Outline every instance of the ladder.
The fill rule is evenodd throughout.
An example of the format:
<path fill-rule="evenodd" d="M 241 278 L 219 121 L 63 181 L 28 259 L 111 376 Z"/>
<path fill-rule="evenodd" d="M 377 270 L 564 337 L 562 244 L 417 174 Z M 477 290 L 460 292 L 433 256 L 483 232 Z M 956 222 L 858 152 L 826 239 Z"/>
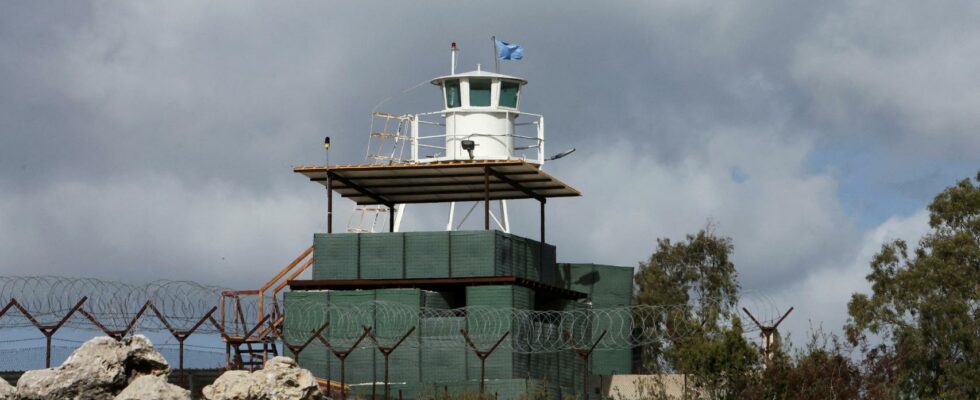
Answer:
<path fill-rule="evenodd" d="M 407 163 L 411 160 L 405 158 L 406 144 L 411 143 L 412 139 L 410 130 L 414 116 L 410 115 L 399 115 L 381 112 L 373 112 L 367 150 L 365 158 L 368 163 L 388 165 Z M 356 233 L 371 233 L 385 231 L 389 210 L 388 208 L 372 205 L 356 205 L 348 221 L 347 232 Z M 396 218 L 402 211 L 405 205 L 395 205 Z"/>

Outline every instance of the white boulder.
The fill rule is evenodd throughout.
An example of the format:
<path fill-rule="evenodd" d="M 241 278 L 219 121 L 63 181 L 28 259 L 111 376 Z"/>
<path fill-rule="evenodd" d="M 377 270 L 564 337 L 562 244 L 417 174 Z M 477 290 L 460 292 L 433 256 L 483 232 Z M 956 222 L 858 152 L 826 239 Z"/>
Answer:
<path fill-rule="evenodd" d="M 319 388 L 315 378 L 310 371 L 300 368 L 293 359 L 286 357 L 276 357 L 266 362 L 263 369 L 250 373 L 246 371 L 229 371 L 224 373 L 212 384 L 203 389 L 204 399 L 211 400 L 320 400 L 325 399 Z"/>
<path fill-rule="evenodd" d="M 191 400 L 190 392 L 178 386 L 168 383 L 165 377 L 154 375 L 143 375 L 134 380 L 121 392 L 113 400 Z"/>
<path fill-rule="evenodd" d="M 16 394 L 18 398 L 25 400 L 111 400 L 131 382 L 140 376 L 149 375 L 166 377 L 171 369 L 165 359 L 153 349 L 152 344 L 145 336 L 137 335 L 120 341 L 105 336 L 91 339 L 74 352 L 61 366 L 40 370 L 28 371 L 18 380 Z"/>
<path fill-rule="evenodd" d="M 0 378 L 0 400 L 11 400 L 15 398 L 13 396 L 16 390 L 14 386 L 10 385 L 5 379 Z"/>

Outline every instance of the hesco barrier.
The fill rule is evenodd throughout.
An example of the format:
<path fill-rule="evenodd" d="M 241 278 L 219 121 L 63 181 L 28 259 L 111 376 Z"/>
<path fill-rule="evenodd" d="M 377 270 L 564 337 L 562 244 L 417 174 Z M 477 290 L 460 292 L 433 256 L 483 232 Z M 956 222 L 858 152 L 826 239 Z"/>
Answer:
<path fill-rule="evenodd" d="M 534 309 L 534 292 L 527 288 L 509 285 L 494 285 L 492 286 L 472 286 L 466 288 L 466 301 L 468 307 Z M 514 329 L 514 321 L 502 321 L 492 324 L 483 324 L 484 319 L 474 315 L 468 315 L 467 320 L 468 332 L 476 345 L 483 351 L 488 350 L 504 334 L 510 332 L 505 341 L 510 342 L 523 339 L 517 336 L 525 333 Z M 527 376 L 529 367 L 529 354 L 519 354 L 501 349 L 493 353 L 486 361 L 486 379 L 508 379 Z M 468 375 L 479 379 L 480 373 L 480 360 L 470 351 L 467 356 Z"/>
<path fill-rule="evenodd" d="M 418 351 L 420 355 L 420 369 L 421 381 L 428 383 L 465 381 L 469 379 L 467 364 L 467 354 L 470 352 L 465 343 L 454 338 L 449 338 L 439 335 L 440 332 L 457 331 L 466 328 L 466 322 L 464 317 L 444 317 L 426 318 L 421 322 L 420 337 L 421 342 Z"/>
<path fill-rule="evenodd" d="M 353 352 L 346 360 L 346 382 L 373 382 L 378 381 L 374 375 L 376 350 L 367 343 L 363 343 L 366 348 Z M 375 314 L 364 313 L 347 324 L 338 325 L 332 324 L 327 330 L 327 339 L 331 341 L 334 346 L 340 348 L 346 348 L 353 344 L 349 341 L 344 339 L 358 337 L 363 331 L 362 326 L 375 326 Z M 328 300 L 330 304 L 343 305 L 363 303 L 374 301 L 375 297 L 374 291 L 330 291 Z M 331 369 L 330 375 L 339 377 L 341 372 L 339 361 L 330 364 Z M 333 311 L 329 313 L 331 321 L 340 320 L 335 316 L 338 312 Z"/>
<path fill-rule="evenodd" d="M 534 379 L 493 379 L 486 382 L 485 389 L 488 397 L 503 400 L 513 400 L 537 398 L 548 398 L 557 400 L 571 398 L 577 394 L 573 389 L 560 387 L 553 382 Z M 400 393 L 404 399 L 423 398 L 435 399 L 442 398 L 478 398 L 479 390 L 479 382 L 475 381 L 461 382 L 427 383 L 392 383 L 390 386 L 393 399 L 398 397 Z M 353 395 L 368 399 L 372 392 L 372 384 L 362 384 L 351 387 Z M 382 387 L 379 383 L 376 392 L 381 393 Z M 450 397 L 445 397 L 446 393 Z"/>
<path fill-rule="evenodd" d="M 591 264 L 559 264 L 558 270 L 567 275 L 570 289 L 586 293 L 594 308 L 608 308 L 630 305 L 633 281 L 633 268 Z M 590 358 L 592 373 L 607 375 L 629 373 L 632 369 L 632 354 L 630 349 L 617 349 L 613 350 L 596 350 Z M 613 335 L 603 340 L 626 340 L 625 335 L 620 329 L 610 329 L 606 321 L 597 321 L 592 330 L 592 336 L 596 337 L 606 330 L 608 335 Z"/>
<path fill-rule="evenodd" d="M 389 382 L 406 382 L 392 387 L 409 397 L 438 388 L 456 393 L 476 386 L 480 373 L 480 361 L 457 332 L 465 328 L 479 350 L 488 350 L 505 332 L 510 334 L 486 361 L 487 391 L 500 393 L 501 398 L 515 398 L 535 385 L 553 396 L 574 394 L 582 384 L 582 360 L 563 338 L 569 332 L 580 347 L 588 347 L 604 331 L 608 331 L 604 343 L 630 343 L 634 331 L 624 324 L 633 319 L 629 311 L 595 313 L 605 308 L 622 309 L 631 303 L 633 268 L 588 264 L 556 264 L 554 246 L 540 246 L 537 241 L 493 231 L 315 235 L 314 279 L 379 279 L 502 276 L 517 276 L 588 294 L 587 301 L 572 301 L 536 294 L 532 289 L 514 285 L 469 286 L 462 292 L 436 292 L 413 289 L 391 289 L 286 293 L 286 329 L 309 329 L 329 319 L 333 324 L 323 335 L 338 347 L 348 348 L 361 331 L 361 325 L 372 326 L 382 345 L 392 345 L 411 325 L 418 328 L 390 357 Z M 383 381 L 383 357 L 367 339 L 346 361 L 347 383 L 357 384 L 356 393 L 370 393 L 370 382 Z M 629 373 L 632 353 L 628 347 L 605 349 L 600 345 L 589 363 L 593 374 Z M 340 363 L 317 342 L 300 356 L 300 363 L 322 376 L 339 381 Z M 357 305 L 369 305 L 356 315 L 342 308 Z M 318 304 L 325 312 L 311 312 L 310 304 Z M 323 321 L 314 321 L 305 314 L 320 314 Z"/>
<path fill-rule="evenodd" d="M 438 278 L 450 276 L 450 232 L 404 232 L 405 264 L 406 278 Z"/>
<path fill-rule="evenodd" d="M 359 279 L 359 241 L 360 235 L 355 233 L 337 233 L 333 234 L 314 234 L 314 249 L 315 261 L 312 274 L 314 279 Z"/>
<path fill-rule="evenodd" d="M 497 231 L 455 231 L 451 232 L 371 233 L 314 234 L 315 260 L 313 267 L 313 279 L 381 279 L 516 276 L 560 287 L 567 286 L 556 266 L 556 250 L 554 246 L 518 236 Z"/>
<path fill-rule="evenodd" d="M 414 323 L 419 329 L 391 354 L 389 373 L 391 382 L 417 382 L 448 385 L 474 380 L 480 376 L 480 361 L 458 336 L 446 337 L 446 333 L 467 329 L 480 350 L 488 350 L 503 333 L 511 332 L 507 339 L 486 361 L 486 378 L 498 380 L 534 378 L 573 388 L 582 372 L 570 350 L 539 355 L 514 351 L 510 342 L 530 334 L 528 329 L 517 325 L 513 315 L 500 314 L 504 319 L 490 321 L 491 313 L 475 311 L 512 308 L 533 309 L 535 296 L 532 290 L 517 286 L 501 285 L 466 288 L 466 301 L 471 312 L 458 316 L 454 310 L 445 309 L 446 317 L 417 318 Z M 299 343 L 309 337 L 309 327 L 323 324 L 346 305 L 377 302 L 397 303 L 399 309 L 419 309 L 427 299 L 442 298 L 438 294 L 415 289 L 381 289 L 353 291 L 287 292 L 285 296 L 286 317 L 284 333 L 289 343 Z M 345 316 L 341 325 L 328 327 L 322 335 L 338 348 L 348 348 L 357 335 L 355 324 L 373 327 L 382 345 L 390 345 L 402 335 L 406 326 L 414 324 L 403 315 L 390 320 L 381 312 L 365 312 L 359 317 Z M 383 358 L 371 343 L 363 342 L 346 361 L 346 381 L 352 384 L 383 381 Z M 321 343 L 314 342 L 300 354 L 299 363 L 318 376 L 339 380 L 340 364 Z M 587 327 L 583 326 L 576 330 L 575 335 L 586 335 Z M 327 311 L 323 313 L 312 313 L 310 307 L 321 307 Z M 559 329 L 551 325 L 548 330 L 557 336 Z"/>
<path fill-rule="evenodd" d="M 406 346 L 406 348 L 392 352 L 389 357 L 389 382 L 416 382 L 420 380 L 420 352 L 412 346 Z M 374 291 L 376 301 L 397 303 L 416 310 L 423 306 L 423 298 L 422 291 L 417 289 L 384 289 Z M 380 345 L 386 347 L 393 346 L 406 332 L 403 327 L 405 321 L 394 321 L 381 315 L 375 315 L 374 330 Z M 376 349 L 370 349 L 375 356 L 375 381 L 384 381 L 384 358 Z M 418 342 L 419 336 L 414 333 L 405 340 Z M 416 318 L 414 326 L 418 327 L 420 321 Z"/>
<path fill-rule="evenodd" d="M 286 316 L 284 322 L 283 339 L 291 344 L 300 344 L 306 341 L 317 328 L 327 322 L 326 314 L 305 312 L 301 314 L 297 310 L 311 309 L 318 306 L 326 306 L 328 299 L 328 293 L 321 291 L 313 291 L 309 292 L 287 292 L 284 299 Z M 329 378 L 329 365 L 333 360 L 333 356 L 329 354 L 327 349 L 320 341 L 315 340 L 298 355 L 297 362 L 305 368 L 310 370 L 315 376 Z M 293 356 L 287 351 L 287 355 Z"/>

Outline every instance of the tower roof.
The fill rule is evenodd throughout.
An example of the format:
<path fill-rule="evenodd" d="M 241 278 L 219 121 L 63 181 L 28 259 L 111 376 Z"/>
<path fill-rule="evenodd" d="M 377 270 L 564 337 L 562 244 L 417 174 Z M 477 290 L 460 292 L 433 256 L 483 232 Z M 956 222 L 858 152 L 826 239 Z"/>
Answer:
<path fill-rule="evenodd" d="M 441 85 L 443 81 L 450 79 L 469 78 L 497 78 L 517 81 L 522 85 L 527 84 L 527 81 L 521 78 L 502 74 L 479 70 L 476 70 L 467 72 L 437 77 L 430 82 L 435 85 Z"/>
<path fill-rule="evenodd" d="M 496 161 L 460 161 L 382 165 L 328 166 L 304 166 L 294 168 L 294 172 L 305 175 L 312 181 L 323 184 L 359 205 L 431 203 L 536 198 L 540 200 L 556 197 L 573 197 L 581 195 L 577 190 L 540 170 L 538 166 L 519 160 L 500 160 Z"/>

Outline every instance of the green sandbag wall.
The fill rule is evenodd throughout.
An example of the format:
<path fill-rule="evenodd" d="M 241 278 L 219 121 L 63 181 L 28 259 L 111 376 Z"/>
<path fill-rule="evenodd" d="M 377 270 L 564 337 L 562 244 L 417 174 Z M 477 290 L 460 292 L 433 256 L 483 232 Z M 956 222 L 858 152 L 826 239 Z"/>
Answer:
<path fill-rule="evenodd" d="M 453 336 L 444 336 L 448 332 L 457 332 L 465 327 L 465 317 L 446 316 L 425 318 L 421 322 L 420 343 L 420 376 L 422 382 L 431 383 L 454 382 L 464 381 L 468 380 L 467 356 L 469 350 L 464 343 L 459 340 L 458 333 Z"/>
<path fill-rule="evenodd" d="M 404 232 L 405 264 L 405 278 L 441 278 L 450 276 L 450 232 Z"/>
<path fill-rule="evenodd" d="M 527 377 L 530 366 L 530 358 L 528 354 L 516 353 L 510 350 L 510 343 L 515 340 L 514 336 L 521 333 L 513 331 L 514 321 L 509 319 L 490 323 L 483 317 L 472 316 L 472 312 L 468 317 L 468 329 L 473 342 L 482 350 L 487 350 L 503 335 L 509 331 L 512 333 L 505 339 L 500 348 L 486 359 L 485 375 L 486 379 L 506 379 Z M 508 285 L 491 285 L 489 286 L 471 286 L 466 288 L 466 299 L 467 307 L 534 309 L 534 291 L 523 287 Z M 467 360 L 468 373 L 471 379 L 480 379 L 480 360 L 471 352 L 467 353 Z M 475 323 L 474 318 L 478 318 L 485 324 L 479 325 Z"/>
<path fill-rule="evenodd" d="M 359 278 L 364 279 L 400 279 L 405 277 L 404 265 L 405 255 L 405 238 L 403 233 L 374 233 L 359 235 Z"/>
<path fill-rule="evenodd" d="M 367 313 L 342 320 L 338 311 L 330 310 L 330 316 L 331 324 L 325 337 L 339 349 L 346 349 L 351 346 L 353 341 L 363 333 L 362 325 L 371 326 L 375 324 L 373 313 Z M 352 383 L 375 382 L 375 351 L 371 345 L 365 343 L 347 357 L 345 367 L 346 383 Z M 328 303 L 335 305 L 352 305 L 374 301 L 374 291 L 329 291 Z M 330 375 L 334 380 L 341 381 L 341 364 L 339 360 L 330 364 Z"/>
<path fill-rule="evenodd" d="M 508 276 L 522 277 L 552 285 L 565 287 L 556 268 L 556 250 L 554 246 L 498 231 L 482 231 L 422 232 L 396 233 L 354 233 L 314 234 L 315 261 L 313 267 L 313 279 L 385 279 Z"/>
<path fill-rule="evenodd" d="M 617 307 L 631 305 L 633 279 L 633 269 L 629 267 L 622 267 L 592 264 L 559 264 L 558 271 L 567 277 L 570 289 L 588 294 L 594 308 Z M 630 349 L 618 349 L 614 350 L 596 350 L 591 357 L 592 374 L 610 375 L 617 374 L 628 374 L 632 369 L 632 353 Z M 620 329 L 615 329 L 607 335 L 607 340 L 613 340 L 619 342 L 626 342 L 628 338 L 624 337 L 615 338 L 608 335 L 616 334 L 627 335 Z M 597 338 L 607 328 L 600 323 L 593 326 L 592 337 Z"/>
<path fill-rule="evenodd" d="M 359 279 L 359 234 L 353 233 L 337 233 L 335 234 L 314 234 L 314 252 L 313 279 Z"/>
<path fill-rule="evenodd" d="M 415 331 L 394 351 L 389 356 L 389 382 L 417 382 L 420 378 L 419 366 L 420 354 L 418 347 L 420 322 L 417 311 L 411 320 L 401 319 L 394 321 L 385 319 L 383 315 L 376 316 L 373 327 L 377 338 L 382 346 L 391 347 L 412 327 L 416 327 Z M 421 289 L 380 289 L 374 291 L 376 301 L 395 303 L 418 310 L 422 305 L 423 298 Z M 375 354 L 376 381 L 384 382 L 384 356 L 376 349 L 371 349 Z"/>
<path fill-rule="evenodd" d="M 325 312 L 320 313 L 316 312 L 318 308 L 324 310 L 327 303 L 328 295 L 326 291 L 312 291 L 310 292 L 286 292 L 284 298 L 284 306 L 288 317 L 284 320 L 283 335 L 285 340 L 294 345 L 302 345 L 314 332 L 318 328 L 328 320 Z M 309 370 L 317 377 L 328 377 L 329 363 L 333 361 L 333 357 L 319 340 L 314 340 L 301 352 L 297 360 L 300 365 Z M 294 357 L 288 349 L 284 349 L 284 355 Z"/>
<path fill-rule="evenodd" d="M 496 231 L 455 231 L 450 234 L 451 244 L 450 249 L 450 259 L 451 277 L 466 277 L 495 276 L 496 255 L 495 250 L 495 237 Z"/>
<path fill-rule="evenodd" d="M 502 400 L 523 400 L 535 398 L 539 399 L 548 398 L 558 400 L 570 398 L 574 395 L 564 390 L 565 397 L 559 397 L 560 390 L 553 383 L 534 379 L 502 379 L 500 380 L 490 380 L 485 383 L 485 388 L 488 398 Z M 479 381 L 460 382 L 390 384 L 391 398 L 399 398 L 399 391 L 403 399 L 431 399 L 456 398 L 477 399 L 479 394 Z M 349 398 L 369 398 L 372 392 L 372 385 L 361 385 L 353 387 Z M 378 396 L 383 395 L 383 386 L 379 384 L 375 390 Z M 448 393 L 448 398 L 443 393 Z"/>

